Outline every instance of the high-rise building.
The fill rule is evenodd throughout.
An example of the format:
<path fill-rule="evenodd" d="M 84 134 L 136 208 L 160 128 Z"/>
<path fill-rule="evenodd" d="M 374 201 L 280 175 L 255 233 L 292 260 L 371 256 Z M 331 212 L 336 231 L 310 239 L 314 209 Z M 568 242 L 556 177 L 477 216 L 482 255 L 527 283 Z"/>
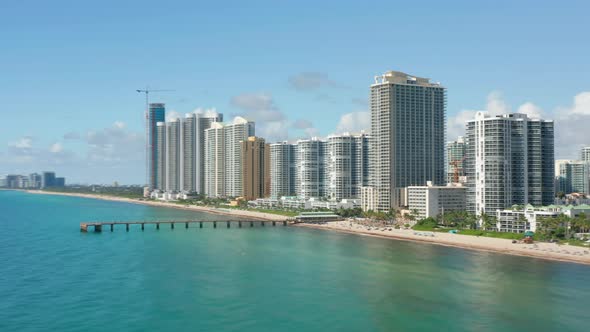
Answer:
<path fill-rule="evenodd" d="M 270 197 L 277 198 L 284 196 L 296 196 L 295 172 L 296 168 L 295 155 L 296 146 L 287 142 L 276 143 L 270 144 L 270 175 L 271 179 L 270 184 Z"/>
<path fill-rule="evenodd" d="M 210 197 L 225 197 L 225 142 L 224 125 L 220 122 L 216 122 L 211 125 L 210 128 L 205 130 L 205 159 L 204 163 L 205 183 L 205 194 Z"/>
<path fill-rule="evenodd" d="M 193 113 L 186 114 L 184 122 L 182 124 L 182 137 L 181 141 L 182 157 L 182 169 L 180 183 L 181 181 L 181 190 L 189 192 L 196 192 L 196 165 L 197 161 L 196 146 L 196 123 L 197 115 Z"/>
<path fill-rule="evenodd" d="M 156 164 L 156 168 L 155 168 L 157 172 L 156 177 L 156 182 L 154 188 L 160 190 L 165 191 L 167 187 L 166 184 L 166 149 L 166 122 L 157 122 L 156 135 L 157 139 L 156 146 L 156 158 L 157 156 Z"/>
<path fill-rule="evenodd" d="M 395 71 L 390 71 L 375 77 L 375 83 L 370 87 L 371 134 L 371 172 L 370 180 L 374 190 L 366 191 L 375 195 L 374 199 L 362 201 L 374 201 L 374 208 L 379 211 L 386 211 L 402 206 L 402 193 L 407 186 L 422 186 L 431 180 L 436 186 L 445 183 L 444 165 L 446 89 L 438 83 L 432 83 L 426 78 L 422 78 Z M 365 211 L 370 207 L 364 206 Z"/>
<path fill-rule="evenodd" d="M 359 198 L 361 194 L 361 187 L 368 185 L 368 135 L 364 134 L 357 135 L 343 134 L 329 136 L 327 140 L 326 165 L 327 169 L 326 180 L 326 195 L 330 200 L 339 201 L 346 198 Z"/>
<path fill-rule="evenodd" d="M 181 165 L 181 122 L 178 118 L 166 123 L 166 187 L 166 191 L 180 191 Z"/>
<path fill-rule="evenodd" d="M 582 161 L 572 160 L 556 160 L 555 164 L 556 182 L 556 191 L 566 194 L 577 193 L 590 194 L 590 163 Z"/>
<path fill-rule="evenodd" d="M 147 116 L 147 137 L 146 150 L 148 181 L 148 188 L 155 188 L 157 183 L 159 182 L 158 175 L 157 160 L 158 162 L 158 152 L 156 148 L 158 139 L 157 134 L 157 122 L 165 122 L 165 104 L 161 103 L 150 103 Z"/>
<path fill-rule="evenodd" d="M 242 163 L 242 177 L 243 181 L 242 188 L 242 196 L 247 200 L 251 200 L 268 196 L 268 192 L 270 177 L 269 161 L 270 157 L 269 145 L 265 143 L 265 139 L 253 136 L 245 140 L 240 142 L 240 147 Z"/>
<path fill-rule="evenodd" d="M 196 161 L 195 168 L 195 184 L 196 192 L 201 194 L 205 193 L 205 130 L 210 128 L 213 122 L 223 122 L 223 114 L 212 112 L 211 113 L 199 114 L 196 115 L 195 134 Z"/>
<path fill-rule="evenodd" d="M 41 188 L 53 187 L 56 185 L 55 178 L 56 180 L 55 172 L 47 172 L 47 171 L 42 173 L 42 179 Z"/>
<path fill-rule="evenodd" d="M 251 136 L 255 136 L 255 127 L 254 122 L 245 119 L 241 117 L 236 117 L 231 124 L 226 124 L 224 128 L 225 136 L 225 162 L 226 172 L 225 183 L 226 196 L 231 197 L 237 197 L 242 195 L 242 161 L 240 147 L 240 141 L 246 140 Z"/>
<path fill-rule="evenodd" d="M 326 196 L 326 170 L 325 163 L 327 142 L 315 138 L 297 141 L 296 152 L 296 176 L 295 176 L 297 196 L 302 199 L 317 198 Z"/>
<path fill-rule="evenodd" d="M 586 146 L 581 149 L 581 160 L 586 162 L 590 163 L 590 146 Z"/>
<path fill-rule="evenodd" d="M 466 147 L 465 141 L 463 137 L 459 135 L 458 140 L 447 142 L 446 149 L 447 183 L 464 183 L 466 179 L 463 164 L 465 159 Z"/>
<path fill-rule="evenodd" d="M 242 157 L 240 147 L 240 141 L 246 140 L 251 136 L 255 136 L 255 123 L 240 117 L 236 117 L 231 124 L 223 124 L 219 122 L 212 123 L 210 128 L 205 130 L 205 192 L 208 196 L 215 197 L 238 197 L 242 195 L 242 170 Z"/>
<path fill-rule="evenodd" d="M 483 213 L 494 215 L 497 211 L 516 205 L 531 204 L 535 206 L 552 204 L 554 197 L 554 130 L 553 121 L 528 118 L 525 114 L 507 114 L 493 117 L 484 112 L 478 112 L 473 120 L 467 121 L 467 145 L 465 165 L 467 180 L 467 207 L 469 211 L 479 215 Z"/>

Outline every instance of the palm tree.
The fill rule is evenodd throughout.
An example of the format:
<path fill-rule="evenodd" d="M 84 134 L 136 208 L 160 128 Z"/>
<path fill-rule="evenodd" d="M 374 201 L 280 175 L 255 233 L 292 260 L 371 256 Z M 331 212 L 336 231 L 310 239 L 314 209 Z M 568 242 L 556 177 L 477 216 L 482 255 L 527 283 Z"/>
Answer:
<path fill-rule="evenodd" d="M 495 218 L 491 216 L 484 212 L 480 216 L 481 223 L 484 230 L 488 230 L 494 226 L 494 220 Z"/>

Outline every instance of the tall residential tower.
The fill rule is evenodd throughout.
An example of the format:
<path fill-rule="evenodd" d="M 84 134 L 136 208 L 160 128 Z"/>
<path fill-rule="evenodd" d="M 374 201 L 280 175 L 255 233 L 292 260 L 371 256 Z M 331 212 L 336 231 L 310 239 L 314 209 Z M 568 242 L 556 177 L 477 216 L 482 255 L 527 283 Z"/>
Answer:
<path fill-rule="evenodd" d="M 158 140 L 157 135 L 157 122 L 165 122 L 165 104 L 161 103 L 150 103 L 147 116 L 148 127 L 147 140 L 147 152 L 146 159 L 147 157 L 148 187 L 151 189 L 156 188 L 158 181 L 158 169 L 157 162 L 158 158 L 157 143 Z"/>
<path fill-rule="evenodd" d="M 363 205 L 364 210 L 387 211 L 401 206 L 403 189 L 409 186 L 425 186 L 428 180 L 439 186 L 445 182 L 444 165 L 445 131 L 446 89 L 438 83 L 432 83 L 426 78 L 422 78 L 395 71 L 390 71 L 376 78 L 370 89 L 371 131 L 371 165 L 370 188 L 364 189 L 363 193 L 373 196 L 362 201 L 371 202 L 371 206 Z"/>
<path fill-rule="evenodd" d="M 517 113 L 491 116 L 484 112 L 478 112 L 473 120 L 467 121 L 467 148 L 465 164 L 468 192 L 467 209 L 478 215 L 484 213 L 493 215 L 498 210 L 503 210 L 516 204 L 520 205 L 529 204 L 536 206 L 553 204 L 554 198 L 554 128 L 553 121 L 527 118 L 527 115 Z"/>

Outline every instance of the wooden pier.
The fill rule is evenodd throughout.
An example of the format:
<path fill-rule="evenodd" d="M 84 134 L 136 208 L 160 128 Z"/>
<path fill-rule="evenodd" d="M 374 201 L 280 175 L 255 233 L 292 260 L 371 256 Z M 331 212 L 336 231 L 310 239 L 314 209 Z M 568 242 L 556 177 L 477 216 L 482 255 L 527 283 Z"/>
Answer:
<path fill-rule="evenodd" d="M 141 230 L 144 231 L 146 225 L 154 225 L 156 230 L 160 230 L 160 225 L 169 225 L 170 229 L 174 229 L 176 225 L 184 226 L 185 230 L 189 228 L 189 224 L 199 224 L 199 228 L 203 228 L 204 223 L 212 224 L 213 228 L 217 228 L 218 223 L 222 225 L 225 223 L 227 228 L 230 228 L 232 223 L 237 224 L 240 229 L 244 225 L 251 227 L 255 225 L 265 226 L 265 224 L 271 223 L 274 227 L 278 223 L 287 226 L 291 222 L 287 220 L 281 221 L 268 220 L 246 221 L 213 221 L 205 220 L 201 221 L 197 220 L 192 220 L 188 221 L 122 221 L 100 222 L 84 222 L 80 223 L 80 232 L 88 232 L 90 228 L 96 232 L 102 232 L 104 227 L 110 227 L 110 232 L 114 231 L 115 226 L 125 225 L 126 232 L 130 230 L 130 225 L 141 225 Z"/>

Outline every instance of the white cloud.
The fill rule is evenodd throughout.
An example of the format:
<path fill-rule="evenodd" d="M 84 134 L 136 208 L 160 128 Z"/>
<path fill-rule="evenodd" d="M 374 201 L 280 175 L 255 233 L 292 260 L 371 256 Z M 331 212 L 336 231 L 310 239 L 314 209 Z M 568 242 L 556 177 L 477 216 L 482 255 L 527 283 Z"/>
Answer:
<path fill-rule="evenodd" d="M 520 113 L 526 114 L 527 116 L 531 118 L 540 119 L 544 118 L 544 113 L 542 109 L 531 102 L 526 102 L 518 108 L 517 112 Z"/>
<path fill-rule="evenodd" d="M 232 97 L 229 103 L 242 111 L 238 115 L 252 121 L 256 121 L 256 134 L 270 141 L 283 140 L 288 137 L 288 120 L 286 116 L 276 105 L 271 95 L 267 93 L 247 93 Z"/>
<path fill-rule="evenodd" d="M 52 153 L 59 153 L 63 151 L 63 146 L 58 141 L 50 146 L 49 151 Z"/>
<path fill-rule="evenodd" d="M 174 120 L 178 118 L 182 118 L 181 114 L 178 112 L 174 110 L 171 110 L 166 112 L 166 121 L 169 122 Z"/>
<path fill-rule="evenodd" d="M 362 112 L 355 112 L 349 113 L 342 115 L 339 122 L 336 127 L 336 130 L 338 133 L 349 132 L 353 133 L 362 131 L 369 132 L 370 130 L 370 114 L 367 110 Z"/>
<path fill-rule="evenodd" d="M 9 142 L 9 147 L 11 147 L 19 149 L 31 149 L 33 140 L 32 137 L 28 136 L 24 136 L 26 137 L 23 137 L 14 142 L 10 143 Z"/>
<path fill-rule="evenodd" d="M 502 94 L 498 91 L 493 91 L 488 94 L 485 110 L 474 110 L 470 109 L 462 110 L 452 116 L 449 116 L 447 120 L 447 140 L 454 140 L 459 136 L 464 136 L 465 132 L 465 125 L 466 121 L 473 119 L 478 111 L 486 111 L 491 115 L 498 115 L 511 112 L 511 108 L 503 99 Z"/>
<path fill-rule="evenodd" d="M 567 114 L 576 115 L 576 114 L 583 115 L 590 115 L 590 91 L 588 92 L 583 92 L 578 94 L 574 97 L 574 101 L 573 105 L 569 108 L 564 109 Z"/>
<path fill-rule="evenodd" d="M 116 128 L 121 129 L 125 128 L 125 123 L 120 121 L 115 121 L 113 125 Z"/>
<path fill-rule="evenodd" d="M 217 108 L 203 108 L 199 107 L 195 109 L 194 109 L 192 113 L 199 114 L 201 114 L 207 117 L 211 117 L 219 115 L 216 109 Z"/>

